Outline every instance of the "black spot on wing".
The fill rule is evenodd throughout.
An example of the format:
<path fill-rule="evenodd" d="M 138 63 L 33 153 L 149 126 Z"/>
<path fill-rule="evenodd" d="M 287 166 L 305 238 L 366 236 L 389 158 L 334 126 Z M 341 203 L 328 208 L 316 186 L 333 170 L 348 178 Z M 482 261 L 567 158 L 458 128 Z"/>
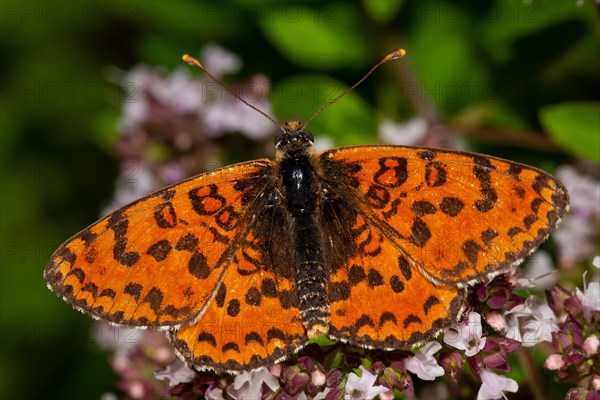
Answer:
<path fill-rule="evenodd" d="M 422 216 L 430 214 L 434 214 L 437 210 L 435 206 L 431 203 L 427 201 L 415 201 L 412 205 L 412 211 L 418 216 Z"/>
<path fill-rule="evenodd" d="M 73 269 L 67 273 L 67 277 L 72 275 L 76 277 L 80 284 L 82 284 L 85 278 L 85 274 L 82 269 L 76 268 L 74 269 Z"/>
<path fill-rule="evenodd" d="M 88 282 L 83 286 L 81 290 L 87 292 L 91 293 L 94 298 L 97 296 L 98 286 L 91 282 Z"/>
<path fill-rule="evenodd" d="M 155 287 L 154 287 L 145 295 L 143 302 L 148 303 L 157 316 L 160 314 L 161 305 L 163 298 L 163 294 L 161 290 Z"/>
<path fill-rule="evenodd" d="M 193 252 L 197 250 L 198 246 L 198 239 L 191 233 L 181 237 L 178 241 L 175 247 L 178 250 L 182 251 L 184 250 Z"/>
<path fill-rule="evenodd" d="M 124 293 L 127 294 L 131 295 L 137 301 L 138 301 L 141 294 L 142 289 L 142 285 L 141 285 L 137 283 L 130 283 L 132 282 L 128 283 L 124 290 Z"/>
<path fill-rule="evenodd" d="M 403 327 L 406 328 L 411 324 L 414 323 L 422 324 L 422 320 L 417 316 L 413 314 L 409 314 L 404 320 L 403 323 Z"/>
<path fill-rule="evenodd" d="M 222 346 L 222 352 L 233 351 L 240 353 L 239 345 L 233 342 L 228 342 Z"/>
<path fill-rule="evenodd" d="M 440 204 L 440 209 L 446 214 L 452 217 L 456 217 L 460 213 L 464 207 L 464 203 L 459 199 L 455 197 L 445 197 Z"/>
<path fill-rule="evenodd" d="M 346 300 L 350 297 L 350 284 L 346 281 L 342 281 L 340 282 L 329 282 L 328 287 L 328 294 L 330 302 L 335 302 L 339 301 Z M 320 304 L 320 296 L 315 299 Z"/>
<path fill-rule="evenodd" d="M 100 297 L 109 297 L 113 299 L 115 299 L 116 295 L 116 293 L 113 289 L 107 288 L 108 289 L 104 289 L 100 294 Z"/>
<path fill-rule="evenodd" d="M 372 319 L 367 315 L 364 314 L 355 322 L 354 327 L 355 331 L 358 331 L 364 326 L 376 327 Z"/>
<path fill-rule="evenodd" d="M 474 205 L 477 210 L 483 213 L 492 209 L 497 201 L 498 197 L 496 192 L 492 185 L 491 171 L 495 169 L 488 158 L 481 156 L 474 156 L 474 174 L 480 183 L 480 192 L 484 198 L 476 201 Z"/>
<path fill-rule="evenodd" d="M 205 255 L 197 251 L 195 251 L 192 255 L 188 263 L 188 270 L 190 274 L 199 279 L 206 279 L 210 275 L 211 271 L 206 258 Z"/>
<path fill-rule="evenodd" d="M 168 255 L 172 249 L 172 247 L 168 240 L 161 240 L 154 243 L 147 249 L 146 253 L 152 257 L 157 261 L 163 261 Z"/>
<path fill-rule="evenodd" d="M 274 339 L 281 339 L 279 340 L 285 341 L 286 337 L 284 333 L 284 332 L 277 328 L 270 328 L 267 332 L 267 340 L 270 341 Z"/>
<path fill-rule="evenodd" d="M 435 305 L 440 304 L 440 300 L 435 296 L 432 295 L 426 300 L 423 306 L 423 309 L 426 316 L 432 307 Z"/>
<path fill-rule="evenodd" d="M 366 278 L 366 275 L 364 271 L 363 267 L 362 267 L 358 265 L 353 265 L 348 272 L 348 278 L 349 282 L 351 285 L 355 285 L 359 283 Z"/>
<path fill-rule="evenodd" d="M 528 228 L 528 231 L 531 227 L 538 219 L 536 215 L 527 215 L 523 220 L 523 222 L 527 230 Z"/>
<path fill-rule="evenodd" d="M 264 346 L 264 342 L 261 336 L 256 332 L 252 331 L 245 336 L 245 344 L 247 345 L 251 342 L 253 341 L 256 342 L 262 346 Z"/>
<path fill-rule="evenodd" d="M 512 238 L 518 234 L 524 232 L 520 227 L 519 227 L 513 226 L 515 227 L 511 227 L 507 232 L 508 236 L 511 238 Z"/>
<path fill-rule="evenodd" d="M 488 230 L 482 232 L 481 234 L 481 238 L 487 247 L 490 247 L 491 245 L 492 240 L 499 236 L 498 232 L 491 228 L 486 229 Z"/>
<path fill-rule="evenodd" d="M 425 151 L 418 151 L 417 154 L 418 157 L 424 160 L 428 160 L 430 161 L 434 159 L 435 158 L 435 154 L 433 151 L 427 150 Z"/>
<path fill-rule="evenodd" d="M 177 217 L 173 205 L 169 202 L 163 203 L 157 206 L 155 209 L 154 215 L 155 221 L 160 228 L 167 229 L 175 227 L 177 223 Z"/>
<path fill-rule="evenodd" d="M 392 290 L 396 293 L 401 293 L 405 288 L 403 281 L 401 280 L 399 276 L 395 275 L 391 277 L 390 282 L 390 286 Z"/>
<path fill-rule="evenodd" d="M 264 278 L 261 284 L 261 291 L 264 296 L 268 298 L 273 298 L 277 297 L 277 289 L 276 284 L 274 280 L 270 278 Z"/>
<path fill-rule="evenodd" d="M 414 222 L 411 228 L 412 235 L 409 239 L 411 243 L 418 247 L 422 248 L 428 242 L 432 235 L 427 225 L 421 218 L 417 217 Z"/>
<path fill-rule="evenodd" d="M 387 321 L 392 322 L 396 325 L 397 325 L 397 321 L 396 317 L 393 313 L 389 312 L 383 312 L 379 320 L 379 325 L 380 329 Z"/>
<path fill-rule="evenodd" d="M 398 258 L 398 265 L 400 270 L 406 281 L 409 281 L 412 277 L 412 271 L 411 266 L 405 256 L 401 255 Z"/>
<path fill-rule="evenodd" d="M 211 334 L 207 332 L 201 332 L 197 339 L 198 342 L 203 342 L 211 344 L 214 348 L 217 345 L 215 337 Z"/>
<path fill-rule="evenodd" d="M 258 306 L 260 305 L 262 300 L 262 296 L 259 290 L 255 287 L 251 287 L 246 293 L 245 298 L 246 304 L 252 305 L 254 306 Z"/>
<path fill-rule="evenodd" d="M 215 299 L 216 304 L 220 309 L 224 306 L 227 290 L 225 283 L 221 283 L 217 292 Z"/>
<path fill-rule="evenodd" d="M 536 214 L 538 213 L 539 209 L 539 208 L 542 203 L 543 202 L 541 198 L 535 198 L 531 203 L 531 205 L 530 206 L 532 211 Z"/>
<path fill-rule="evenodd" d="M 478 252 L 483 251 L 483 248 L 476 242 L 472 240 L 468 240 L 463 243 L 462 249 L 463 253 L 467 258 L 471 265 L 476 265 L 478 257 Z"/>
<path fill-rule="evenodd" d="M 374 269 L 370 269 L 367 276 L 367 280 L 369 287 L 373 288 L 384 284 L 384 280 L 382 276 L 378 271 Z"/>
<path fill-rule="evenodd" d="M 240 304 L 239 300 L 235 299 L 232 299 L 229 303 L 227 307 L 227 314 L 232 317 L 234 317 L 238 315 L 240 311 Z"/>

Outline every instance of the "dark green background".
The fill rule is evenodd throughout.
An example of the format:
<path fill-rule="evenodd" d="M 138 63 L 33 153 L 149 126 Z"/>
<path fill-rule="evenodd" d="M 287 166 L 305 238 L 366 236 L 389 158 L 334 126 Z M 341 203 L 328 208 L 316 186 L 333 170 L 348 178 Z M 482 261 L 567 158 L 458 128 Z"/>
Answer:
<path fill-rule="evenodd" d="M 419 112 L 455 127 L 459 137 L 467 133 L 469 148 L 552 169 L 578 156 L 598 160 L 597 104 L 580 106 L 576 101 L 597 101 L 600 92 L 598 22 L 594 1 L 586 0 L 581 8 L 574 1 L 512 1 L 375 1 L 279 4 L 269 1 L 194 2 L 188 1 L 61 2 L 3 1 L 0 6 L 1 146 L 0 398 L 93 399 L 112 389 L 115 378 L 104 354 L 91 339 L 91 319 L 75 311 L 47 289 L 41 275 L 46 261 L 60 243 L 99 217 L 99 209 L 111 199 L 119 164 L 112 150 L 123 93 L 109 79 L 112 68 L 127 70 L 140 63 L 172 69 L 180 65 L 183 52 L 197 55 L 203 45 L 213 41 L 242 56 L 244 63 L 239 80 L 259 72 L 273 79 L 275 110 L 280 118 L 306 118 L 328 98 L 332 83 L 350 85 L 394 47 L 407 48 L 408 57 L 383 67 L 360 88 L 314 121 L 309 128 L 317 135 L 326 133 L 338 145 L 376 142 L 376 123 L 385 117 L 401 121 Z M 287 103 L 281 93 L 290 83 L 306 89 L 304 98 Z M 408 101 L 410 93 L 429 96 L 425 104 Z M 229 159 L 247 159 L 238 147 Z M 552 134 L 540 140 L 530 138 L 531 134 Z"/>

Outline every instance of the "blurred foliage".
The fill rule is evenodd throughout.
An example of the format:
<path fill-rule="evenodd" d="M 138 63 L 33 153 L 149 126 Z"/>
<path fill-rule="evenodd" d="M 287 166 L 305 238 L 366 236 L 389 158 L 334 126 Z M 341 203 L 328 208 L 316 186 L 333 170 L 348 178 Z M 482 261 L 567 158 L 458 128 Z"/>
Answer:
<path fill-rule="evenodd" d="M 592 102 L 569 102 L 548 106 L 542 107 L 540 111 L 540 117 L 544 126 L 549 134 L 561 145 L 567 150 L 582 158 L 600 162 L 600 147 L 592 144 L 598 144 L 600 129 L 600 104 Z"/>
<path fill-rule="evenodd" d="M 124 94 L 113 82 L 115 69 L 128 70 L 139 63 L 171 69 L 181 66 L 181 53 L 196 54 L 203 45 L 213 41 L 241 55 L 245 63 L 241 76 L 262 72 L 272 80 L 274 107 L 281 117 L 305 119 L 336 93 L 355 82 L 381 58 L 395 47 L 406 47 L 409 57 L 385 66 L 353 93 L 314 120 L 310 127 L 315 134 L 328 134 L 337 145 L 375 142 L 377 122 L 384 117 L 401 121 L 414 114 L 458 124 L 457 135 L 469 128 L 470 148 L 550 168 L 579 156 L 598 161 L 600 133 L 598 129 L 600 52 L 597 11 L 593 1 L 496 0 L 485 2 L 432 0 L 394 2 L 381 0 L 315 2 L 229 1 L 177 1 L 78 2 L 2 1 L 0 18 L 0 65 L 1 87 L 0 130 L 2 162 L 0 304 L 0 398 L 95 398 L 114 389 L 114 377 L 105 357 L 91 339 L 90 319 L 74 311 L 45 288 L 41 273 L 50 254 L 60 243 L 98 217 L 99 209 L 110 200 L 119 168 L 110 145 L 117 135 L 116 125 Z M 482 137 L 477 132 L 491 126 L 497 132 L 517 130 L 524 140 L 514 140 L 515 136 Z M 527 135 L 543 137 L 547 147 L 528 146 Z M 296 103 L 288 100 L 291 86 L 301 89 L 302 96 Z M 550 391 L 558 399 L 565 390 Z M 232 151 L 244 160 L 244 151 Z"/>

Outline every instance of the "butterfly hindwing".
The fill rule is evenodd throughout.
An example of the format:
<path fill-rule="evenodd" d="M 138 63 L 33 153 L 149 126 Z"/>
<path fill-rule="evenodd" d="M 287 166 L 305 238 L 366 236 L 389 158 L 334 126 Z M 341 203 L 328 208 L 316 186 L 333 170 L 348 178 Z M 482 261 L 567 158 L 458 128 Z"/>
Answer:
<path fill-rule="evenodd" d="M 330 150 L 320 156 L 323 178 L 363 214 L 368 221 L 397 245 L 411 265 L 420 269 L 423 274 L 436 283 L 461 287 L 505 272 L 536 249 L 556 226 L 568 208 L 568 194 L 563 185 L 545 172 L 532 167 L 475 153 L 438 149 L 392 146 L 358 146 Z"/>
<path fill-rule="evenodd" d="M 463 290 L 453 287 L 435 285 L 415 268 L 409 264 L 400 250 L 374 226 L 358 213 L 352 225 L 353 241 L 356 251 L 330 278 L 329 295 L 331 316 L 330 325 L 330 336 L 335 339 L 346 341 L 358 346 L 383 349 L 406 348 L 421 343 L 457 320 L 464 304 L 465 296 Z"/>
<path fill-rule="evenodd" d="M 241 371 L 271 364 L 301 348 L 307 340 L 304 327 L 300 319 L 295 281 L 277 271 L 283 271 L 291 267 L 280 264 L 286 260 L 277 259 L 278 266 L 274 269 L 265 246 L 272 238 L 256 235 L 256 231 L 251 231 L 238 249 L 219 286 L 215 298 L 197 323 L 184 326 L 170 333 L 171 342 L 189 363 L 200 369 L 207 368 L 222 371 Z"/>
<path fill-rule="evenodd" d="M 65 242 L 51 257 L 44 274 L 49 287 L 76 308 L 93 316 L 113 323 L 136 326 L 175 326 L 195 320 L 203 308 L 212 297 L 222 272 L 231 256 L 231 246 L 243 230 L 246 223 L 242 217 L 248 201 L 248 193 L 265 184 L 264 172 L 272 165 L 267 159 L 234 165 L 211 173 L 198 176 L 161 190 L 112 213 Z"/>

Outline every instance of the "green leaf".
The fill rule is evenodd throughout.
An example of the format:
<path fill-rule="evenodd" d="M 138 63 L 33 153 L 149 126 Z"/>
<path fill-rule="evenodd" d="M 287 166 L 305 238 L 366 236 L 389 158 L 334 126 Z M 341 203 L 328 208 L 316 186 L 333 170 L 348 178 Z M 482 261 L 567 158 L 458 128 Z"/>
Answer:
<path fill-rule="evenodd" d="M 600 162 L 600 103 L 596 102 L 568 102 L 550 106 L 543 107 L 539 113 L 542 124 L 547 131 L 555 141 L 576 156 L 593 161 Z"/>
<path fill-rule="evenodd" d="M 405 2 L 402 0 L 393 1 L 385 0 L 363 0 L 362 2 L 363 6 L 371 18 L 375 21 L 381 24 L 384 24 L 390 21 L 397 13 Z"/>
<path fill-rule="evenodd" d="M 329 351 L 326 355 L 323 364 L 327 370 L 330 370 L 343 367 L 345 358 L 344 347 L 342 346 L 333 347 L 333 351 Z"/>
<path fill-rule="evenodd" d="M 490 85 L 487 73 L 482 62 L 478 62 L 478 58 L 472 45 L 472 36 L 469 19 L 462 14 L 460 9 L 444 2 L 435 3 L 434 14 L 423 22 L 413 26 L 406 45 L 408 62 L 413 63 L 417 75 L 415 80 L 410 80 L 404 84 L 405 92 L 423 101 L 427 99 L 436 104 L 446 112 L 454 113 L 478 101 L 489 101 L 489 93 Z M 416 3 L 421 8 L 419 12 L 427 16 L 431 5 L 428 1 Z"/>
<path fill-rule="evenodd" d="M 334 68 L 347 65 L 362 64 L 368 59 L 369 48 L 368 39 L 364 32 L 357 28 L 360 24 L 359 17 L 349 3 L 334 3 L 335 5 L 315 9 L 289 4 L 283 5 L 268 16 L 260 19 L 260 26 L 264 33 L 278 50 L 292 61 L 302 66 L 314 68 Z"/>
<path fill-rule="evenodd" d="M 331 339 L 326 335 L 321 335 L 317 337 L 309 340 L 308 344 L 317 344 L 320 346 L 328 346 L 333 345 L 337 343 L 337 341 Z"/>
<path fill-rule="evenodd" d="M 497 61 L 506 62 L 513 56 L 511 48 L 516 42 L 568 19 L 578 20 L 579 23 L 588 25 L 589 29 L 595 29 L 596 20 L 593 2 L 588 2 L 582 7 L 578 7 L 574 2 L 564 1 L 545 2 L 541 1 L 494 1 L 486 14 L 481 16 L 476 22 L 476 28 L 478 32 L 478 37 L 489 54 Z"/>
<path fill-rule="evenodd" d="M 355 92 L 350 92 L 336 103 L 332 105 L 310 122 L 308 128 L 315 136 L 324 135 L 332 138 L 336 145 L 353 145 L 370 143 L 376 140 L 376 125 L 373 111 L 370 105 Z M 335 80 L 325 76 L 317 75 L 296 75 L 277 84 L 274 91 L 274 110 L 279 119 L 286 120 L 298 120 L 305 121 L 316 111 L 344 90 L 346 86 Z"/>

